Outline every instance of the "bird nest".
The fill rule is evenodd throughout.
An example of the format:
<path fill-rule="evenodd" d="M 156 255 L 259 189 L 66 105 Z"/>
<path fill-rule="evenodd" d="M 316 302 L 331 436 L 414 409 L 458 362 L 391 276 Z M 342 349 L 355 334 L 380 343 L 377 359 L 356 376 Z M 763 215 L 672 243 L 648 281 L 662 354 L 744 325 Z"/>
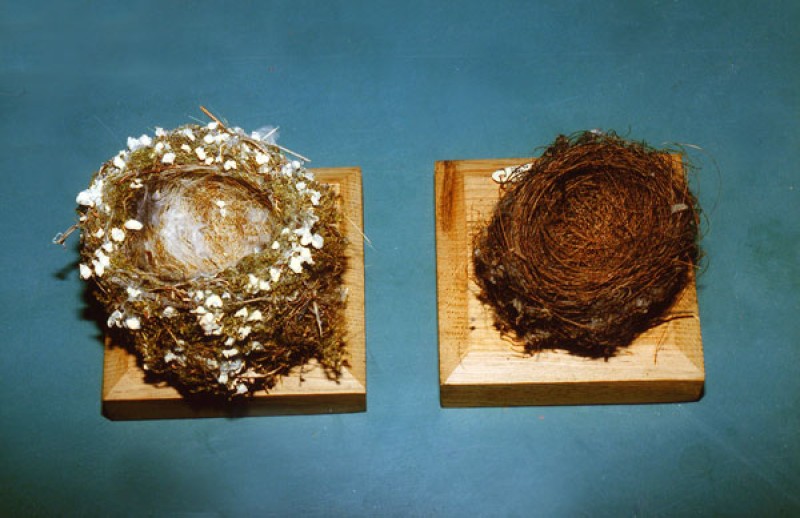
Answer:
<path fill-rule="evenodd" d="M 187 125 L 168 132 L 158 127 L 153 137 L 128 138 L 128 148 L 109 160 L 94 174 L 89 188 L 77 196 L 81 242 L 80 276 L 91 283 L 92 291 L 107 312 L 107 326 L 115 341 L 123 342 L 136 353 L 144 370 L 158 378 L 167 380 L 183 392 L 229 397 L 241 396 L 272 387 L 281 375 L 316 358 L 333 380 L 338 377 L 344 361 L 343 310 L 347 293 L 342 285 L 346 240 L 340 230 L 339 196 L 328 186 L 317 182 L 301 161 L 290 159 L 274 141 L 272 132 L 247 134 L 240 128 L 228 128 L 216 119 L 206 126 Z"/>
<path fill-rule="evenodd" d="M 488 224 L 475 236 L 473 257 L 475 277 L 481 291 L 479 298 L 494 309 L 495 324 L 501 331 L 517 335 L 529 353 L 544 349 L 563 349 L 582 356 L 607 358 L 631 343 L 637 335 L 663 321 L 665 313 L 689 281 L 697 260 L 698 211 L 695 199 L 687 187 L 684 166 L 670 154 L 609 134 L 586 132 L 571 137 L 559 136 L 535 163 L 496 172 L 495 180 L 502 183 L 503 193 Z"/>

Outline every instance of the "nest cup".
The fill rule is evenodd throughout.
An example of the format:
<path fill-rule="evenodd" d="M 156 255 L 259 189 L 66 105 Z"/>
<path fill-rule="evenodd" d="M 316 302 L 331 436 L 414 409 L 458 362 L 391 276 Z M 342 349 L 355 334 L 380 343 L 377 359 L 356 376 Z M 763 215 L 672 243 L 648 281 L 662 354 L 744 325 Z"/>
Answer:
<path fill-rule="evenodd" d="M 344 363 L 345 345 L 342 316 L 347 292 L 342 287 L 346 241 L 341 232 L 337 194 L 328 186 L 317 182 L 301 161 L 289 159 L 267 134 L 251 133 L 214 122 L 205 126 L 189 125 L 168 132 L 157 127 L 155 135 L 129 139 L 127 148 L 104 164 L 93 178 L 90 187 L 77 196 L 82 259 L 79 271 L 107 312 L 107 327 L 115 342 L 131 347 L 150 376 L 166 380 L 185 393 L 229 397 L 243 396 L 272 387 L 280 376 L 315 359 L 332 378 L 337 378 Z"/>
<path fill-rule="evenodd" d="M 608 133 L 586 132 L 570 137 L 560 136 L 535 162 L 514 169 L 503 182 L 503 193 L 488 224 L 476 235 L 473 251 L 474 276 L 481 290 L 479 298 L 493 308 L 497 329 L 516 336 L 529 352 L 545 349 L 562 349 L 581 356 L 608 358 L 632 342 L 637 335 L 663 321 L 664 314 L 691 278 L 698 256 L 697 240 L 698 212 L 695 199 L 687 187 L 684 164 L 673 155 Z"/>

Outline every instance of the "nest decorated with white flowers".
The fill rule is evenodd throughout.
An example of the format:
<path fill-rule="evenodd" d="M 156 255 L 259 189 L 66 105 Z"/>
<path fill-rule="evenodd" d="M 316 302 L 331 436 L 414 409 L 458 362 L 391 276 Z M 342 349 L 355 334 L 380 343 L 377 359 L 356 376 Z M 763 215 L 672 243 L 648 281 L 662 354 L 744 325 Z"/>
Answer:
<path fill-rule="evenodd" d="M 249 134 L 216 121 L 205 126 L 189 125 L 168 132 L 158 127 L 153 137 L 128 138 L 128 148 L 103 165 L 93 178 L 90 187 L 77 195 L 81 241 L 80 277 L 91 282 L 94 294 L 107 311 L 107 326 L 115 341 L 122 341 L 136 352 L 143 368 L 157 378 L 165 379 L 183 392 L 235 397 L 272 387 L 279 377 L 315 358 L 332 379 L 338 377 L 344 361 L 343 310 L 347 291 L 342 285 L 346 240 L 341 232 L 337 196 L 329 186 L 317 182 L 301 161 L 289 159 L 275 143 L 271 132 Z"/>

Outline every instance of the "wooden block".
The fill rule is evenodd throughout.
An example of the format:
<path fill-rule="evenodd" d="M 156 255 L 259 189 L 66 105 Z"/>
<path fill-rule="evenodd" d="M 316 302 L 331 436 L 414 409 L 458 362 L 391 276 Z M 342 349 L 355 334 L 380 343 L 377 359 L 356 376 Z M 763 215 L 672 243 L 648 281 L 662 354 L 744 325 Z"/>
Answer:
<path fill-rule="evenodd" d="M 480 290 L 473 279 L 472 244 L 474 235 L 488 220 L 500 195 L 500 187 L 491 178 L 491 173 L 500 168 L 531 162 L 532 158 L 438 161 L 435 170 L 437 273 L 439 340 L 440 400 L 444 407 L 592 404 L 671 402 L 697 400 L 701 396 L 705 379 L 701 336 L 695 284 L 693 279 L 669 313 L 690 313 L 691 317 L 671 320 L 644 333 L 629 346 L 608 360 L 583 358 L 560 351 L 543 351 L 532 356 L 524 354 L 522 345 L 499 333 L 493 326 L 493 312 L 476 298 Z"/>
<path fill-rule="evenodd" d="M 250 399 L 223 404 L 200 403 L 186 400 L 173 388 L 165 383 L 154 384 L 146 382 L 144 373 L 137 364 L 136 357 L 125 349 L 107 342 L 104 355 L 104 372 L 102 394 L 103 413 L 112 420 L 138 419 L 207 417 L 237 417 L 263 415 L 359 412 L 366 410 L 366 354 L 364 312 L 363 224 L 361 174 L 359 168 L 314 169 L 317 180 L 335 187 L 341 195 L 344 218 L 344 230 L 349 242 L 347 252 L 348 268 L 344 275 L 344 283 L 349 289 L 345 312 L 347 349 L 349 367 L 344 368 L 340 380 L 329 380 L 318 364 L 310 363 L 283 377 L 269 393 L 260 391 Z"/>

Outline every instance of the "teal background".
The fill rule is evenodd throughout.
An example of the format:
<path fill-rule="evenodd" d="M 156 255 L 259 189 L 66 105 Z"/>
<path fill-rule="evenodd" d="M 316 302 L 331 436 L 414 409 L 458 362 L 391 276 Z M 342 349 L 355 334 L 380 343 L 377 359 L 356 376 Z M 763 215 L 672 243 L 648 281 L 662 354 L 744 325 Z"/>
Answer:
<path fill-rule="evenodd" d="M 372 516 L 573 516 L 800 515 L 800 325 L 800 212 L 798 208 L 800 148 L 800 4 L 796 2 L 584 1 L 522 2 L 176 2 L 0 1 L 0 303 L 0 515 L 260 516 L 269 515 Z M 246 129 L 279 124 L 282 144 L 313 158 L 313 166 L 360 166 L 363 170 L 365 229 L 374 246 L 365 249 L 368 357 L 368 412 L 359 414 L 253 418 L 110 422 L 100 415 L 101 345 L 98 326 L 84 317 L 75 238 L 62 251 L 50 239 L 74 221 L 74 199 L 100 164 L 125 146 L 126 137 L 202 119 L 200 104 Z M 698 403 L 657 405 L 441 409 L 438 402 L 433 183 L 434 160 L 528 156 L 563 132 L 600 127 L 658 144 L 677 142 L 695 145 L 695 188 L 709 219 L 703 243 L 708 265 L 698 284 L 707 371 L 706 395 Z"/>

